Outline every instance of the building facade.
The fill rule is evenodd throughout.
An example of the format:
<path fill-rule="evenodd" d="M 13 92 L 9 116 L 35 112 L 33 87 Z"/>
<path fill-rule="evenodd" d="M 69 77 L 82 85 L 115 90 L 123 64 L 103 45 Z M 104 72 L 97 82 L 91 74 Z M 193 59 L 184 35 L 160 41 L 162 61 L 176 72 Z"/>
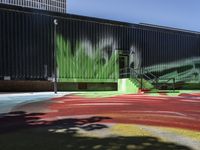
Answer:
<path fill-rule="evenodd" d="M 66 13 L 67 2 L 66 1 L 68 0 L 0 0 L 0 4 L 1 3 L 12 5 L 16 5 L 19 6 L 32 8 L 45 10 L 57 12 Z"/>
<path fill-rule="evenodd" d="M 100 87 L 104 90 L 110 89 L 107 86 L 120 84 L 119 80 L 122 78 L 131 78 L 132 83 L 138 87 L 143 86 L 147 86 L 149 82 L 157 81 L 161 84 L 166 81 L 172 82 L 173 79 L 178 89 L 200 89 L 200 34 L 195 32 L 156 26 L 145 24 L 134 24 L 80 16 L 67 14 L 42 11 L 36 11 L 30 8 L 24 8 L 16 6 L 4 5 L 0 5 L 0 22 L 2 22 L 0 29 L 0 81 L 8 81 L 53 81 L 57 69 L 57 78 L 59 83 L 65 83 L 64 87 L 70 90 L 93 90 Z M 57 20 L 58 24 L 56 27 L 53 20 Z"/>

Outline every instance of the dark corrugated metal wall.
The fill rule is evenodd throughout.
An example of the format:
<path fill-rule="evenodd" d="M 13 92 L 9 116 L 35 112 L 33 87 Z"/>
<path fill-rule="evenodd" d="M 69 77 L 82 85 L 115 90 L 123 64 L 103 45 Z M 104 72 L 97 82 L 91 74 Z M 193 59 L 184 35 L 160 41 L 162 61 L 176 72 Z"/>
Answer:
<path fill-rule="evenodd" d="M 148 69 L 160 76 L 167 74 L 175 70 L 179 72 L 186 70 L 192 66 L 195 58 L 200 57 L 200 44 L 199 35 L 185 32 L 174 31 L 155 28 L 150 28 L 142 26 L 110 21 L 70 15 L 50 14 L 50 15 L 46 12 L 40 11 L 40 13 L 34 12 L 29 9 L 19 11 L 21 8 L 15 7 L 18 11 L 12 10 L 0 9 L 0 43 L 0 78 L 2 79 L 6 76 L 10 76 L 11 79 L 20 80 L 28 79 L 29 80 L 45 80 L 53 75 L 53 48 L 54 44 L 53 33 L 53 22 L 54 18 L 58 19 L 57 35 L 58 55 L 59 79 L 117 79 L 119 71 L 113 64 L 114 61 L 118 66 L 116 61 L 112 60 L 112 55 L 115 50 L 121 50 L 125 52 L 131 53 L 130 58 L 132 58 L 129 63 L 135 68 L 141 68 Z M 74 66 L 68 62 L 70 57 L 68 56 L 73 56 Z M 182 65 L 182 60 L 189 63 Z M 84 50 L 84 53 L 80 51 L 78 54 L 79 49 Z M 94 55 L 91 55 L 95 52 L 99 52 Z M 97 56 L 97 60 L 93 58 Z"/>
<path fill-rule="evenodd" d="M 154 65 L 160 63 L 166 63 L 175 61 L 183 59 L 187 59 L 187 58 L 200 56 L 199 54 L 198 35 L 193 35 L 185 33 L 179 33 L 173 32 L 175 33 L 169 32 L 154 31 L 146 30 L 144 36 L 143 35 L 143 40 L 141 45 L 143 50 L 143 66 L 147 66 Z"/>
<path fill-rule="evenodd" d="M 198 40 L 198 34 L 194 34 L 183 32 L 167 31 L 169 32 L 158 30 L 149 30 L 149 29 L 145 31 L 145 34 L 143 34 L 141 47 L 142 51 L 142 65 L 143 69 L 153 73 L 153 74 L 162 78 L 175 78 L 177 82 L 179 81 L 188 83 L 199 82 L 200 73 L 200 54 Z"/>
<path fill-rule="evenodd" d="M 6 76 L 11 77 L 11 79 L 17 79 L 21 80 L 28 79 L 32 80 L 47 79 L 48 75 L 50 78 L 52 73 L 53 57 L 53 44 L 52 46 L 53 41 L 52 36 L 53 38 L 53 28 L 52 17 L 45 16 L 38 14 L 34 14 L 23 12 L 18 12 L 2 10 L 0 9 L 0 42 L 1 42 L 0 47 L 1 51 L 0 60 L 0 77 L 2 78 Z"/>

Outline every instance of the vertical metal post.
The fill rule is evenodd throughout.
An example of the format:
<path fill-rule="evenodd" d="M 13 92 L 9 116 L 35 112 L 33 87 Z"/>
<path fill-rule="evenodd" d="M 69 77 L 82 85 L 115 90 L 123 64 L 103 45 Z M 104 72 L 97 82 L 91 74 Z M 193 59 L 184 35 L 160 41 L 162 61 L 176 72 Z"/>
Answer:
<path fill-rule="evenodd" d="M 56 32 L 57 30 L 57 26 L 58 24 L 57 19 L 54 19 L 54 93 L 57 94 L 57 52 L 56 54 L 57 50 L 56 38 L 57 34 Z"/>
<path fill-rule="evenodd" d="M 142 66 L 140 69 L 140 73 L 141 83 L 141 87 L 140 87 L 142 91 L 143 89 L 143 75 Z"/>
<path fill-rule="evenodd" d="M 156 77 L 152 80 L 155 80 L 155 88 L 158 89 L 158 78 Z"/>
<path fill-rule="evenodd" d="M 119 74 L 118 76 L 119 72 L 119 69 L 117 69 L 117 63 L 119 65 L 117 61 L 118 60 L 117 55 L 118 57 L 118 52 L 119 51 L 115 50 L 115 79 L 119 80 L 117 79 L 119 79 Z"/>
<path fill-rule="evenodd" d="M 173 90 L 175 93 L 175 78 L 173 78 Z"/>

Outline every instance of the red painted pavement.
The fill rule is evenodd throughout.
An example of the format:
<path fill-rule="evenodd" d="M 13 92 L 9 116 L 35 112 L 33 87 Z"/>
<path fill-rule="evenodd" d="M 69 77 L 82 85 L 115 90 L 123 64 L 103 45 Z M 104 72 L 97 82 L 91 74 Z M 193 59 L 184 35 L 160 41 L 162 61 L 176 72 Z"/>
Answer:
<path fill-rule="evenodd" d="M 85 98 L 71 95 L 53 99 L 45 103 L 44 107 L 48 108 L 49 112 L 41 116 L 42 119 L 53 120 L 60 118 L 83 115 L 99 116 L 109 117 L 113 119 L 104 121 L 105 122 L 123 123 L 136 124 L 150 125 L 168 127 L 172 127 L 181 128 L 200 131 L 200 94 L 183 94 L 180 96 L 175 97 L 163 96 L 159 96 L 135 95 L 126 95 L 107 98 Z"/>

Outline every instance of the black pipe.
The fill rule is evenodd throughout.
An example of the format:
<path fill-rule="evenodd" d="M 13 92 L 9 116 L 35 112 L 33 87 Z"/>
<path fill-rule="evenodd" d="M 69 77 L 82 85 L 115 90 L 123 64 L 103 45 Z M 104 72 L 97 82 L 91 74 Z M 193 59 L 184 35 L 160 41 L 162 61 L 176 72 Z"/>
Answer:
<path fill-rule="evenodd" d="M 56 32 L 56 28 L 58 24 L 57 19 L 54 19 L 54 93 L 57 94 L 57 59 L 56 48 L 57 50 L 56 37 L 57 33 Z"/>

